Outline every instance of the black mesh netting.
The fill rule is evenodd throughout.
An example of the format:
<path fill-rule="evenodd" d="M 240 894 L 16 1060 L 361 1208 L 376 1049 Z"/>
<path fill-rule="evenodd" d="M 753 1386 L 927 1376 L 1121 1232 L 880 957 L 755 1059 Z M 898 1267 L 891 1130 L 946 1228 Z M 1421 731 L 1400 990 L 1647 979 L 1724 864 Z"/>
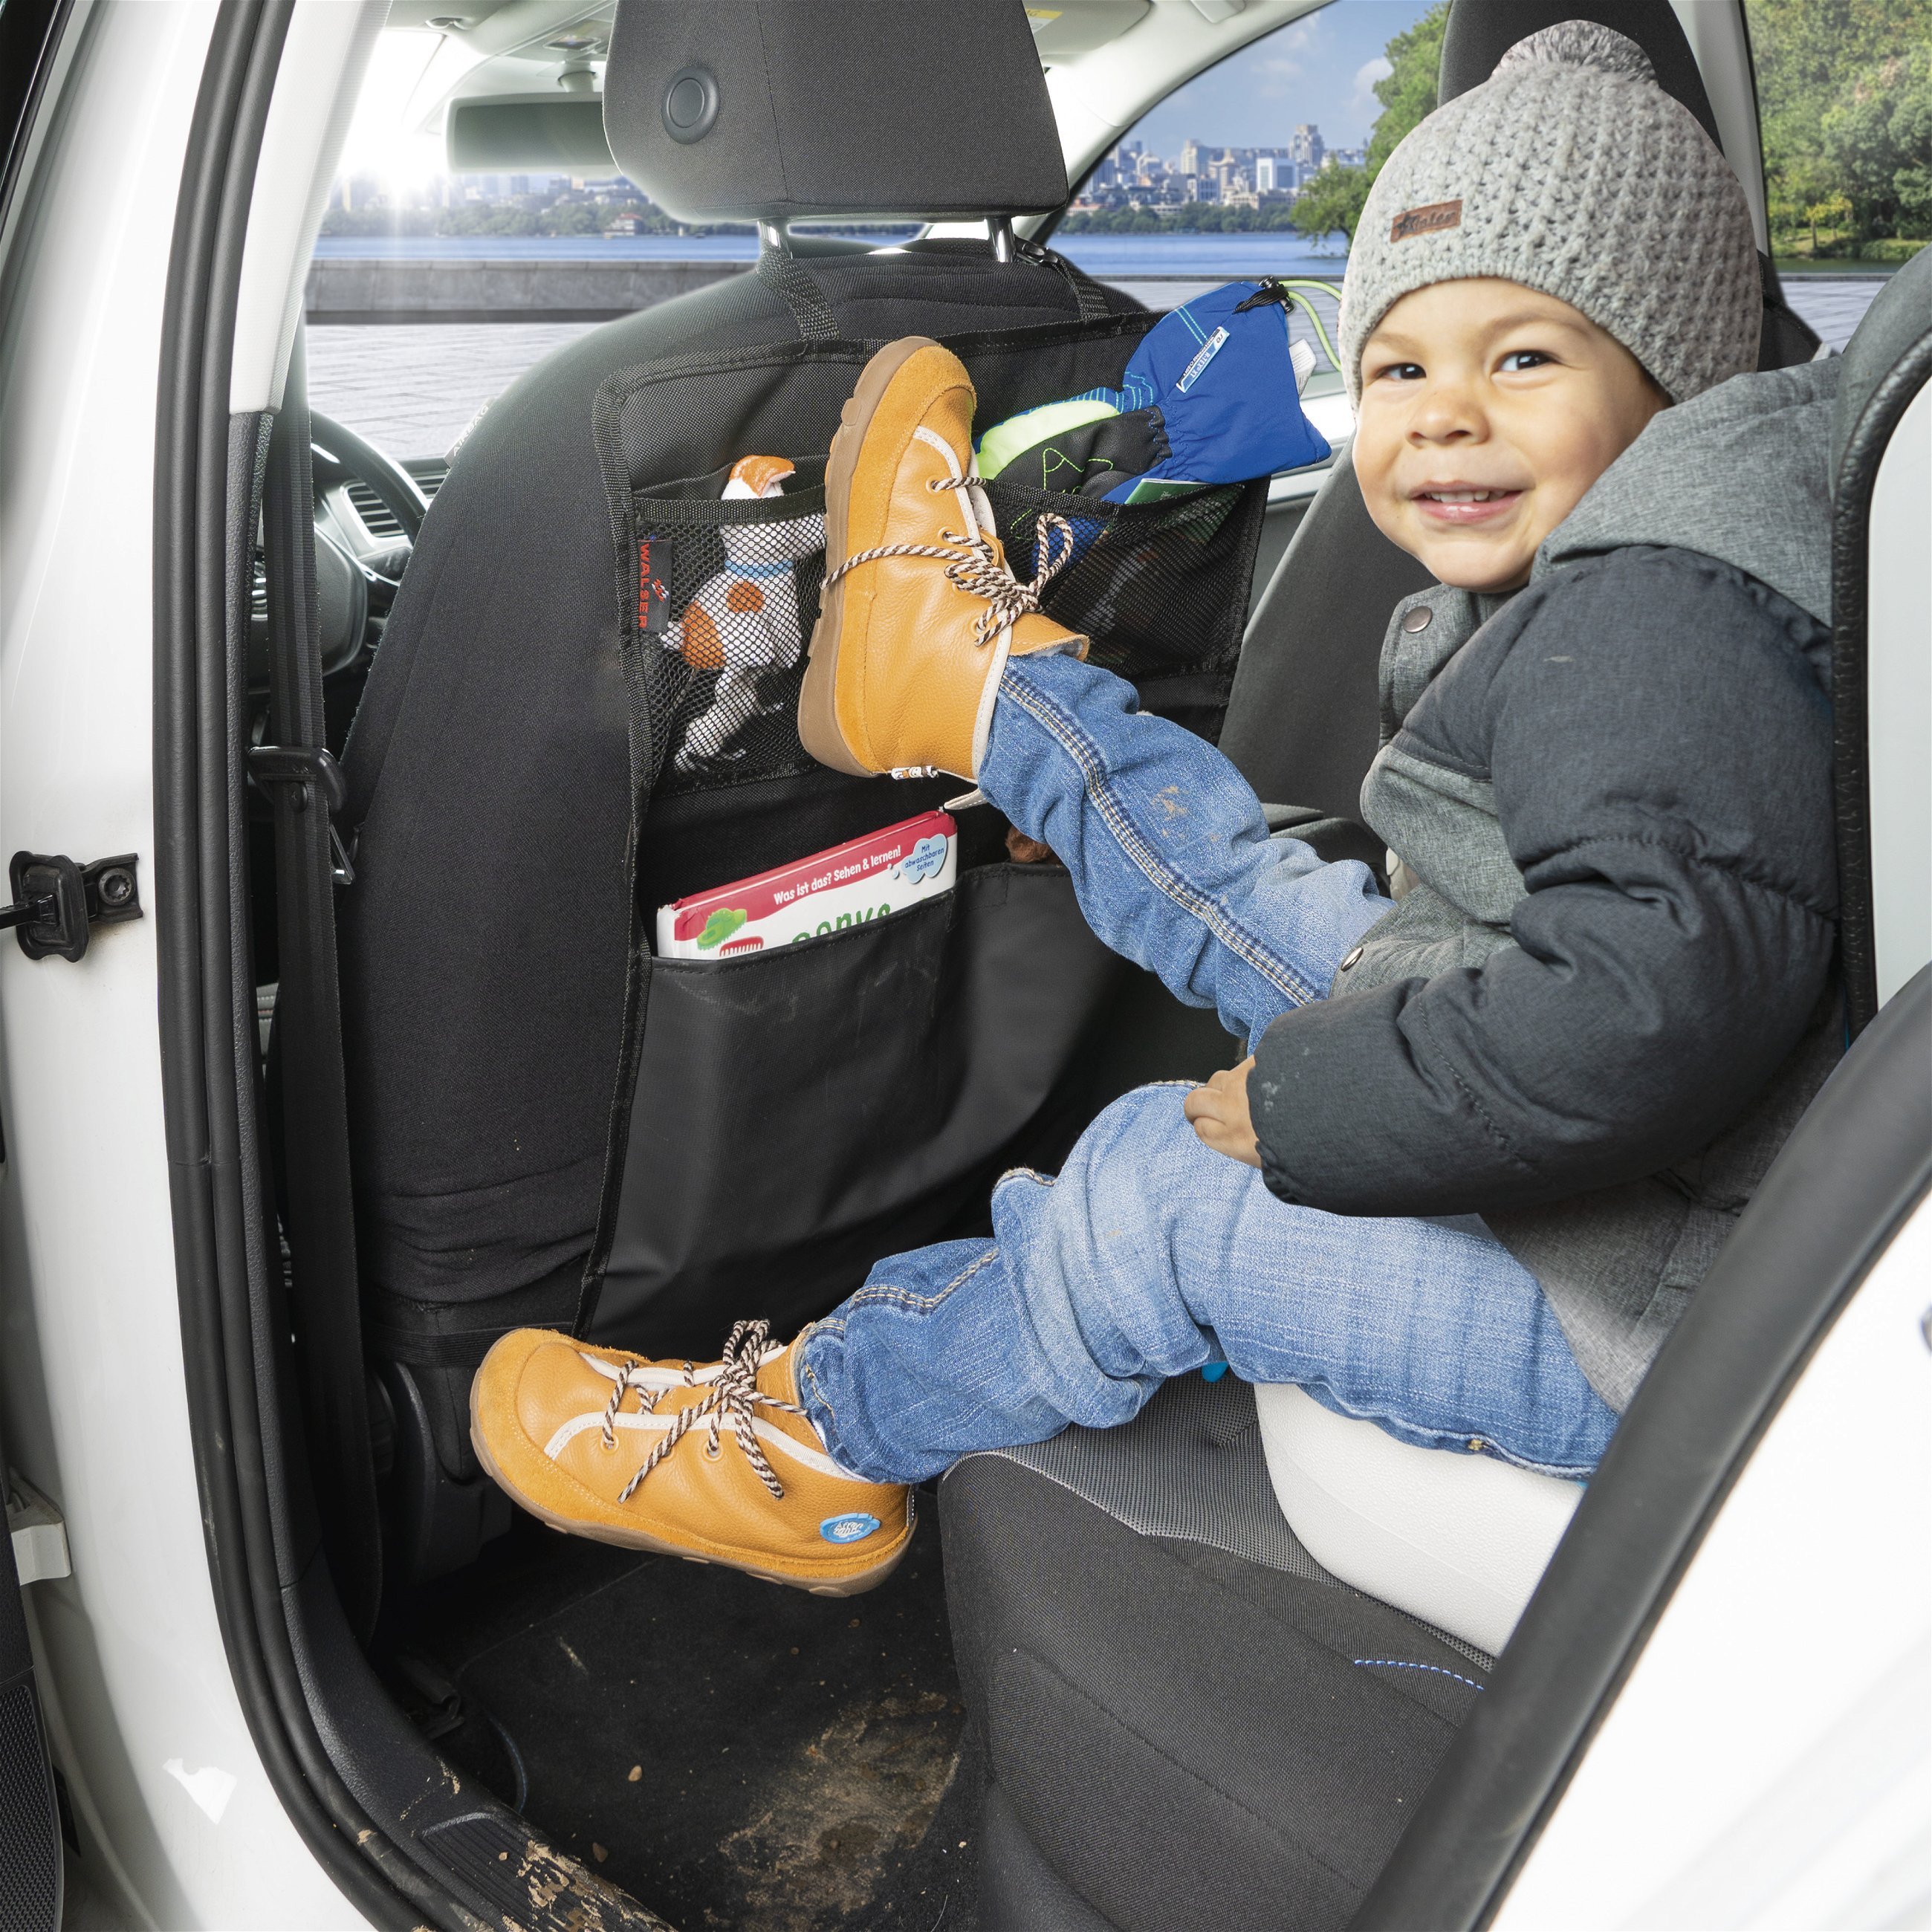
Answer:
<path fill-rule="evenodd" d="M 1142 505 L 1112 505 L 1082 496 L 1048 494 L 997 478 L 986 487 L 1010 568 L 1024 580 L 1036 574 L 1039 522 L 1042 512 L 1064 518 L 1074 534 L 1072 559 L 1047 586 L 1043 608 L 1058 622 L 1090 638 L 1090 660 L 1132 681 L 1202 672 L 1230 672 L 1239 650 L 1265 499 L 1265 482 L 1220 486 Z"/>
<path fill-rule="evenodd" d="M 823 490 L 768 502 L 695 503 L 639 499 L 638 625 L 652 728 L 658 796 L 803 772 L 813 766 L 797 736 L 795 713 L 825 565 Z"/>
<path fill-rule="evenodd" d="M 700 478 L 637 496 L 638 629 L 652 722 L 656 796 L 800 773 L 813 767 L 797 736 L 795 712 L 824 571 L 822 461 L 800 466 L 800 487 L 771 501 L 718 501 L 716 478 Z M 986 488 L 1011 568 L 1024 580 L 1036 574 L 1039 520 L 1043 512 L 1064 518 L 1073 536 L 1071 558 L 1048 585 L 1043 603 L 1048 615 L 1091 639 L 1090 660 L 1138 684 L 1204 674 L 1229 676 L 1238 650 L 1265 495 L 1263 484 L 1212 488 L 1151 504 L 1122 506 L 1044 493 L 996 479 Z"/>

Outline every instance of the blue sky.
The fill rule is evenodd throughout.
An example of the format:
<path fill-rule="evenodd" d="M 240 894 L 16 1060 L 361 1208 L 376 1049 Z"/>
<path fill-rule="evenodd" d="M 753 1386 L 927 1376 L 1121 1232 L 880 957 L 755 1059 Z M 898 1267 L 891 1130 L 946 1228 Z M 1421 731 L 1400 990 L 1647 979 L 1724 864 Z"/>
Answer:
<path fill-rule="evenodd" d="M 1392 36 L 1413 24 L 1428 10 L 1429 0 L 1335 0 L 1335 3 L 1263 38 L 1182 88 L 1145 116 L 1130 136 L 1163 156 L 1172 158 L 1190 134 L 1209 143 L 1257 146 L 1284 145 L 1295 124 L 1313 122 L 1330 147 L 1361 146 L 1381 107 L 1371 92 L 1374 80 L 1388 70 L 1382 50 Z"/>

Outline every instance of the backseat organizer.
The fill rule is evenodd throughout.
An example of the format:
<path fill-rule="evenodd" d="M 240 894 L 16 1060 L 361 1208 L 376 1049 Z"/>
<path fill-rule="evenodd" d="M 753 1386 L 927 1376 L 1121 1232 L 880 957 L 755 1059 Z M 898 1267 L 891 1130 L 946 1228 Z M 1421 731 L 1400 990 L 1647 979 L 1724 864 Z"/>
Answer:
<path fill-rule="evenodd" d="M 766 1315 L 787 1333 L 859 1284 L 872 1259 L 980 1222 L 990 1181 L 1021 1155 L 1054 1163 L 1083 1122 L 1054 1103 L 1124 967 L 1090 934 L 1060 867 L 1006 864 L 996 812 L 963 814 L 959 884 L 946 899 L 880 924 L 725 963 L 652 960 L 638 943 L 645 988 L 626 1146 L 609 1174 L 583 1324 L 602 1340 L 705 1352 L 738 1313 Z M 818 769 L 799 744 L 795 710 L 824 572 L 823 459 L 746 426 L 725 459 L 754 451 L 787 457 L 796 469 L 782 497 L 723 502 L 720 469 L 665 484 L 650 481 L 638 434 L 664 402 L 661 371 L 645 368 L 614 378 L 598 400 L 599 439 L 622 540 L 620 596 L 638 666 L 632 754 L 649 787 L 640 804 L 635 890 L 642 931 L 666 900 L 896 820 L 967 789 L 965 782 L 856 779 Z M 1076 533 L 1074 560 L 1046 586 L 1047 613 L 1091 638 L 1091 658 L 1135 680 L 1149 704 L 1212 735 L 1226 707 L 1265 500 L 1265 483 L 1221 487 L 1138 506 L 1049 494 L 1000 478 L 986 491 L 1015 573 L 1030 578 L 1042 512 L 1066 517 Z M 981 388 L 981 420 L 1075 387 L 1117 379 L 1148 320 L 1136 317 L 952 340 Z M 870 347 L 843 344 L 808 358 L 824 385 L 823 441 Z M 727 386 L 760 380 L 740 364 Z"/>
<path fill-rule="evenodd" d="M 1224 1063 L 1218 1026 L 1156 1028 L 1170 1065 L 1098 1066 L 1094 1048 L 1144 977 L 1092 938 L 1061 868 L 1006 863 L 1001 819 L 990 806 L 961 812 L 959 883 L 944 899 L 877 924 L 728 962 L 658 961 L 648 945 L 656 906 L 904 819 L 966 790 L 963 781 L 859 779 L 818 767 L 798 742 L 794 711 L 824 569 L 823 454 L 873 343 L 839 339 L 764 343 L 649 361 L 603 379 L 587 424 L 610 520 L 609 602 L 586 609 L 586 579 L 508 689 L 452 668 L 386 693 L 371 729 L 394 730 L 392 706 L 439 704 L 482 778 L 527 802 L 488 800 L 490 819 L 520 842 L 529 908 L 506 958 L 497 905 L 478 906 L 436 853 L 463 851 L 460 817 L 443 804 L 389 803 L 370 823 L 346 928 L 356 958 L 351 1103 L 374 1130 L 358 1142 L 358 1220 L 370 1340 L 400 1432 L 429 1433 L 446 1479 L 474 1486 L 464 1422 L 468 1376 L 496 1334 L 535 1322 L 656 1354 L 711 1354 L 732 1319 L 764 1315 L 784 1334 L 833 1304 L 880 1256 L 985 1227 L 988 1184 L 1008 1165 L 1055 1166 L 1095 1108 L 1137 1078 L 1207 1072 Z M 1012 568 L 1028 578 L 1042 511 L 1072 521 L 1081 545 L 1044 596 L 1049 614 L 1092 638 L 1092 658 L 1132 680 L 1147 706 L 1213 737 L 1227 704 L 1265 503 L 1266 479 L 1130 506 L 1046 494 L 1002 477 L 986 487 Z M 982 423 L 1119 379 L 1154 316 L 1138 312 L 949 338 L 974 376 Z M 792 490 L 772 500 L 721 500 L 724 471 L 754 452 L 790 460 Z M 448 581 L 434 513 L 414 569 L 417 601 L 488 594 Z M 421 1054 L 397 1002 L 413 999 L 434 957 L 440 1053 Z M 518 419 L 515 391 L 485 418 L 500 465 Z M 382 962 L 401 953 L 413 963 L 386 1012 Z M 467 485 L 460 458 L 438 504 L 446 518 Z M 553 986 L 575 1006 L 548 1010 Z"/>

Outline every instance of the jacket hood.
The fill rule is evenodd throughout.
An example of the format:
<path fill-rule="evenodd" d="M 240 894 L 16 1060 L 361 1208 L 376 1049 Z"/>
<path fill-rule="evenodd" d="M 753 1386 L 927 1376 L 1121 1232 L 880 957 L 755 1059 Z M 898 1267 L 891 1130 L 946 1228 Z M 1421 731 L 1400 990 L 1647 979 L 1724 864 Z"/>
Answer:
<path fill-rule="evenodd" d="M 1831 561 L 1830 446 L 1840 362 L 1836 356 L 1792 368 L 1742 375 L 1658 415 L 1540 548 L 1532 580 L 1562 563 L 1629 545 L 1656 545 L 1706 554 L 1748 573 L 1821 621 L 1830 622 Z"/>

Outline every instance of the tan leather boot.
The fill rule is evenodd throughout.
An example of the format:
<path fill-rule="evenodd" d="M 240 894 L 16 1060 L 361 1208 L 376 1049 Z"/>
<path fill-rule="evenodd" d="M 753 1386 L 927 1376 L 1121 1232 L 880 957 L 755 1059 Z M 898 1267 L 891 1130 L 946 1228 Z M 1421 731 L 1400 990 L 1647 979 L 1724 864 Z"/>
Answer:
<path fill-rule="evenodd" d="M 596 1347 L 547 1330 L 516 1330 L 494 1344 L 472 1382 L 470 1436 L 482 1467 L 523 1508 L 556 1528 L 608 1543 L 718 1564 L 824 1596 L 851 1595 L 882 1582 L 904 1554 L 915 1520 L 908 1488 L 867 1482 L 845 1473 L 828 1454 L 798 1402 L 794 1365 L 796 1349 L 768 1343 L 764 1322 L 739 1322 L 719 1362 L 703 1366 L 646 1360 L 622 1351 Z"/>
<path fill-rule="evenodd" d="M 832 442 L 826 472 L 826 577 L 797 717 L 803 746 L 821 763 L 854 774 L 946 772 L 976 778 L 1000 675 L 1009 656 L 1066 650 L 1084 658 L 1088 641 L 1039 612 L 1039 592 L 1072 550 L 1072 530 L 1060 518 L 1042 518 L 1040 577 L 1022 585 L 1007 568 L 988 503 L 975 478 L 970 430 L 976 397 L 965 368 L 950 352 L 928 338 L 910 337 L 886 346 L 866 364 Z"/>

